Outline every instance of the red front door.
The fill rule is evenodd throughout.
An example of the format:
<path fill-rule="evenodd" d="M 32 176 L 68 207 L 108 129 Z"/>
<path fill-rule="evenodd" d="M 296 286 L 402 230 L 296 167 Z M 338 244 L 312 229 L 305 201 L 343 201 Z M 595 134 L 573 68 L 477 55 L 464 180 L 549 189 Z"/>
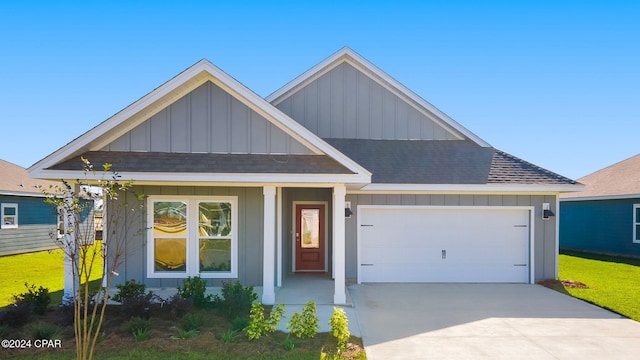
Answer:
<path fill-rule="evenodd" d="M 296 218 L 295 241 L 295 251 L 296 271 L 325 271 L 325 204 L 297 204 L 295 207 Z"/>

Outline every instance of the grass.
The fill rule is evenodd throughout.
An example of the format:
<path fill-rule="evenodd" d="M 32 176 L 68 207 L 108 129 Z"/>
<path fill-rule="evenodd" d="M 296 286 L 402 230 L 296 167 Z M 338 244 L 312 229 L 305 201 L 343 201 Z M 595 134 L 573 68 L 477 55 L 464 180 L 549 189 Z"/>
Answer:
<path fill-rule="evenodd" d="M 57 305 L 61 302 L 64 286 L 64 254 L 62 250 L 57 249 L 55 250 L 25 254 L 13 255 L 0 257 L 0 269 L 3 269 L 3 276 L 0 277 L 0 308 L 13 303 L 13 295 L 20 294 L 26 292 L 25 282 L 31 284 L 48 288 L 52 296 L 52 305 Z M 100 278 L 102 272 L 95 272 L 91 279 L 95 282 L 95 280 Z M 101 267 L 101 258 L 99 263 L 96 264 Z"/>
<path fill-rule="evenodd" d="M 558 289 L 571 295 L 635 320 L 640 322 L 640 259 L 636 259 L 572 252 L 565 252 L 559 255 L 559 279 L 577 281 L 585 284 L 587 288 L 564 287 L 564 289 Z"/>

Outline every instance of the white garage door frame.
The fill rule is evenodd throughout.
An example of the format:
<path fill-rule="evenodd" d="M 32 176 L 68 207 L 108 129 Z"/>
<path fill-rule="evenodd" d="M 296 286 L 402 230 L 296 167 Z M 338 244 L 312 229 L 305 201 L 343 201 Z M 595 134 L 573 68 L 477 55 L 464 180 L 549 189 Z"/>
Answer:
<path fill-rule="evenodd" d="M 466 211 L 470 210 L 485 211 L 496 211 L 513 210 L 528 211 L 529 219 L 529 279 L 528 284 L 535 284 L 535 253 L 534 220 L 535 206 L 433 206 L 411 205 L 357 205 L 357 267 L 358 271 L 357 276 L 357 283 L 361 285 L 361 246 L 362 236 L 361 232 L 362 226 L 362 212 L 368 209 L 383 209 L 388 210 L 392 209 L 405 210 L 433 210 L 431 211 L 444 210 L 450 211 L 461 210 Z"/>

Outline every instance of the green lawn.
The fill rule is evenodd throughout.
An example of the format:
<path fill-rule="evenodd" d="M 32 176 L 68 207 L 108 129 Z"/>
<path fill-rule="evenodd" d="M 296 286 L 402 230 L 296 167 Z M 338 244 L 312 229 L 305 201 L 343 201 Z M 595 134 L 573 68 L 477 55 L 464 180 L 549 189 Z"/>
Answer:
<path fill-rule="evenodd" d="M 565 287 L 564 291 L 575 297 L 582 299 L 640 322 L 640 259 L 634 259 L 581 253 L 567 252 L 559 255 L 559 276 L 561 280 L 573 280 L 586 284 L 588 288 L 577 288 Z"/>
<path fill-rule="evenodd" d="M 26 292 L 25 282 L 34 285 L 38 288 L 40 286 L 47 288 L 52 295 L 52 303 L 57 304 L 61 301 L 64 284 L 64 254 L 62 250 L 58 249 L 56 250 L 39 252 L 35 253 L 15 255 L 0 257 L 0 268 L 4 272 L 0 279 L 0 307 L 4 307 L 13 303 L 13 295 Z M 93 280 L 97 279 L 101 276 L 100 272 L 96 272 L 92 279 Z"/>

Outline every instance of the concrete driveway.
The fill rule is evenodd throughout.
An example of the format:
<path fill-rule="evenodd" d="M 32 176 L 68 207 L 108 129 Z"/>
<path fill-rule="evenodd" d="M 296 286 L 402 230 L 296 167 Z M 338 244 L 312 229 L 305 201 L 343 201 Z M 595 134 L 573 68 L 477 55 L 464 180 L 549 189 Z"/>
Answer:
<path fill-rule="evenodd" d="M 558 359 L 640 359 L 640 323 L 628 319 L 571 297 L 537 285 L 513 284 L 365 284 L 348 286 L 368 358 L 372 360 L 391 359 Z"/>

